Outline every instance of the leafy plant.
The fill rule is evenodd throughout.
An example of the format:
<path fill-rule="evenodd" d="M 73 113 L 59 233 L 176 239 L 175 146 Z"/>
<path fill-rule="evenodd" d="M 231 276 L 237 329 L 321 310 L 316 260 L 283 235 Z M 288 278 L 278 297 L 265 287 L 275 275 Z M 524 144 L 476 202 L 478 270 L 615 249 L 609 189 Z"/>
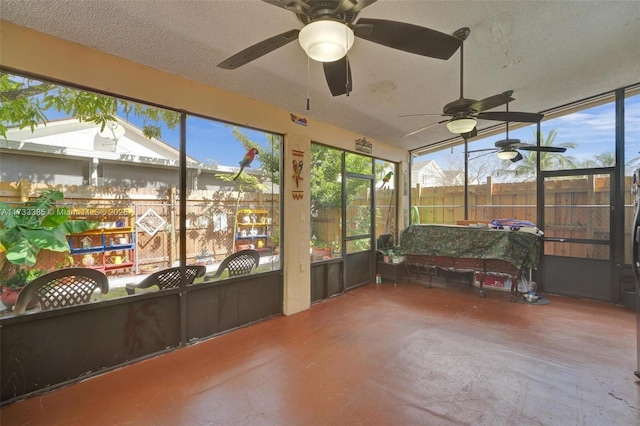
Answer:
<path fill-rule="evenodd" d="M 56 202 L 64 199 L 62 192 L 55 190 L 45 190 L 35 200 L 26 202 L 16 207 L 0 202 L 0 252 L 4 252 L 5 258 L 0 269 L 0 277 L 6 280 L 20 273 L 21 268 L 30 268 L 36 265 L 38 253 L 43 249 L 55 252 L 69 252 L 70 248 L 66 236 L 70 234 L 81 233 L 97 227 L 99 222 L 83 220 L 70 220 L 69 208 L 56 206 Z"/>
<path fill-rule="evenodd" d="M 14 289 L 22 287 L 26 284 L 43 275 L 48 272 L 43 269 L 32 269 L 28 270 L 24 269 L 20 269 L 11 277 L 3 281 L 2 284 L 3 286 Z"/>

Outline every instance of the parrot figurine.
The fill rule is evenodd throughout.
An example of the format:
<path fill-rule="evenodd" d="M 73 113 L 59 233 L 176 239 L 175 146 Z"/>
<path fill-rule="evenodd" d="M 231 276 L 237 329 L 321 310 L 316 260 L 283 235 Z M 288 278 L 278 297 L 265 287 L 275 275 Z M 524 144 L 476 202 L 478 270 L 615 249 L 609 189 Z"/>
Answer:
<path fill-rule="evenodd" d="M 293 160 L 293 169 L 294 173 L 293 177 L 295 181 L 296 185 L 296 187 L 299 187 L 299 181 L 303 179 L 300 175 L 301 175 L 302 170 L 303 166 L 303 161 L 298 162 L 295 160 Z"/>
<path fill-rule="evenodd" d="M 245 168 L 246 167 L 250 167 L 250 165 L 254 159 L 256 154 L 260 154 L 257 148 L 251 148 L 245 155 L 241 161 L 239 162 L 240 168 L 238 174 L 232 179 L 235 180 L 238 178 Z"/>
<path fill-rule="evenodd" d="M 393 175 L 393 172 L 388 172 L 383 178 L 381 187 L 378 189 L 384 189 L 387 185 Z"/>

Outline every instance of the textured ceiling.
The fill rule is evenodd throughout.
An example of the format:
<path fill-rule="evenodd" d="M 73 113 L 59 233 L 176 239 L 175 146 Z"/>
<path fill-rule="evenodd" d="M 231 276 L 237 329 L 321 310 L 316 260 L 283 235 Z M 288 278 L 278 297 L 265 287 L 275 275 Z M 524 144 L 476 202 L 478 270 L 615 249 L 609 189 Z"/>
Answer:
<path fill-rule="evenodd" d="M 409 149 L 427 146 L 453 137 L 443 124 L 406 138 L 401 135 L 443 118 L 423 117 L 399 118 L 403 114 L 441 113 L 443 106 L 459 97 L 459 50 L 447 62 L 399 51 L 357 38 L 349 55 L 353 79 L 353 91 L 350 96 L 332 97 L 326 84 L 321 64 L 310 61 L 310 88 L 307 88 L 307 56 L 295 41 L 235 70 L 219 69 L 217 64 L 248 46 L 273 36 L 302 26 L 293 13 L 262 1 L 142 0 L 133 1 L 99 0 L 0 0 L 0 19 L 91 47 L 126 59 L 275 105 L 308 118 L 322 120 L 362 135 Z M 515 100 L 509 107 L 512 111 L 539 112 L 640 81 L 640 1 L 457 1 L 379 0 L 361 11 L 359 17 L 386 19 L 419 25 L 449 34 L 462 27 L 470 27 L 471 33 L 464 45 L 464 94 L 466 98 L 480 99 L 512 89 Z M 485 120 L 477 125 L 480 129 L 497 123 Z M 311 110 L 305 111 L 308 89 L 311 97 Z"/>

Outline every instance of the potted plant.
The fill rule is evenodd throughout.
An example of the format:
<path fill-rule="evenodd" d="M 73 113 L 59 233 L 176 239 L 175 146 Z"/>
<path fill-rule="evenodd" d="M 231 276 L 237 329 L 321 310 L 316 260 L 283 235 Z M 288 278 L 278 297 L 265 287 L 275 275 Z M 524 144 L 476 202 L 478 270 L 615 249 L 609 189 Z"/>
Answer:
<path fill-rule="evenodd" d="M 98 226 L 99 222 L 83 220 L 70 220 L 69 208 L 56 206 L 56 202 L 64 199 L 62 192 L 55 190 L 45 190 L 36 199 L 22 203 L 18 206 L 11 206 L 0 202 L 0 255 L 3 259 L 0 264 L 0 286 L 16 289 L 23 287 L 26 283 L 40 275 L 43 270 L 34 270 L 40 250 L 46 250 L 63 253 L 71 251 L 66 235 L 85 232 Z"/>
<path fill-rule="evenodd" d="M 327 243 L 317 239 L 314 234 L 311 239 L 312 252 L 311 254 L 313 260 L 322 260 L 331 257 L 331 249 Z"/>
<path fill-rule="evenodd" d="M 38 277 L 43 275 L 48 271 L 41 269 L 32 269 L 28 270 L 24 269 L 20 269 L 10 278 L 6 279 L 2 279 L 2 292 L 0 295 L 0 299 L 6 307 L 11 308 L 15 305 L 18 295 L 24 286 Z M 36 302 L 35 300 L 27 307 L 30 308 L 35 307 Z"/>

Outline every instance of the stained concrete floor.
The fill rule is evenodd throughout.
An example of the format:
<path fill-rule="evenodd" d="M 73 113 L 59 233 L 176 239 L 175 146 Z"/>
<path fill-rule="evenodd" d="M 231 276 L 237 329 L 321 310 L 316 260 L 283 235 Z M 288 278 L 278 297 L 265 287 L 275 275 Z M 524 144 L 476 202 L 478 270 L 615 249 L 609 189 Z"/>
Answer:
<path fill-rule="evenodd" d="M 64 388 L 0 408 L 1 426 L 20 425 L 596 425 L 640 425 L 640 383 L 632 373 L 636 368 L 635 313 L 621 306 L 548 295 L 549 305 L 530 305 L 508 302 L 508 294 L 490 290 L 486 299 L 477 297 L 477 290 L 462 284 L 435 282 L 432 289 L 416 284 L 372 284 L 313 306 L 310 310 L 288 317 L 279 317 L 98 376 Z"/>

